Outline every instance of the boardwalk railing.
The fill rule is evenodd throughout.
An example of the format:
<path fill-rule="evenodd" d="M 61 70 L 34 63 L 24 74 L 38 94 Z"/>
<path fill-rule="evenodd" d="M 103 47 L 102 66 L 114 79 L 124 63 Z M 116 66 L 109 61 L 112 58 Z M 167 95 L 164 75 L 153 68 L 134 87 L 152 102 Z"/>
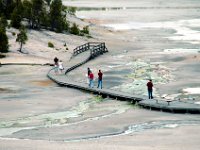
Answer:
<path fill-rule="evenodd" d="M 70 58 L 72 58 L 78 55 L 79 54 L 84 52 L 90 50 L 90 54 L 88 58 L 80 63 L 77 64 L 69 68 L 65 71 L 65 75 L 66 74 L 71 71 L 80 66 L 88 62 L 89 60 L 94 58 L 98 56 L 103 54 L 104 53 L 108 52 L 108 50 L 106 46 L 105 47 L 105 43 L 97 42 L 90 42 L 85 44 L 84 44 L 75 48 L 73 51 L 72 57 Z"/>
<path fill-rule="evenodd" d="M 91 54 L 95 55 L 97 54 L 96 52 L 100 53 L 99 52 L 103 53 L 108 52 L 107 47 L 106 49 L 105 43 L 97 42 L 90 42 L 85 44 L 84 44 L 77 47 L 73 50 L 73 52 L 72 57 L 77 56 L 79 54 L 88 50 L 91 50 Z"/>
<path fill-rule="evenodd" d="M 186 105 L 186 106 L 178 101 L 173 101 L 173 106 L 168 103 L 168 105 L 166 105 L 163 101 L 155 102 L 151 100 L 146 100 L 146 98 L 136 95 L 134 95 L 118 91 L 116 91 L 109 89 L 103 89 L 91 88 L 86 84 L 80 83 L 67 78 L 59 78 L 61 77 L 55 75 L 54 71 L 54 68 L 48 72 L 47 76 L 52 80 L 58 84 L 62 86 L 66 86 L 86 91 L 101 95 L 104 97 L 109 97 L 121 100 L 131 101 L 129 102 L 134 103 L 138 103 L 139 106 L 152 110 L 159 110 L 168 112 L 181 113 L 187 113 L 200 114 L 200 110 L 199 106 L 193 105 Z M 66 74 L 76 68 L 87 62 L 91 59 L 96 57 L 108 51 L 105 45 L 105 43 L 87 43 L 85 44 L 80 46 L 75 49 L 74 48 L 74 52 L 73 56 L 75 56 L 79 54 L 88 50 L 90 50 L 90 53 L 87 53 L 89 57 L 84 57 L 81 62 L 67 69 L 65 73 Z"/>

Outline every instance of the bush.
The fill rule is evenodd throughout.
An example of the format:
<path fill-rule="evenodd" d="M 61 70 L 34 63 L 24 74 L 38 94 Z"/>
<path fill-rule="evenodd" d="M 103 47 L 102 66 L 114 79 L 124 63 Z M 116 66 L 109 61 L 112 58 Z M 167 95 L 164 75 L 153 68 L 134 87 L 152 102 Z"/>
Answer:
<path fill-rule="evenodd" d="M 54 48 L 54 44 L 50 42 L 48 42 L 48 47 L 53 48 Z"/>
<path fill-rule="evenodd" d="M 80 31 L 85 34 L 89 34 L 89 26 L 86 26 L 82 28 L 84 29 Z"/>
<path fill-rule="evenodd" d="M 75 23 L 73 23 L 72 27 L 70 29 L 70 33 L 72 34 L 79 35 L 80 33 L 80 31 L 77 24 Z"/>

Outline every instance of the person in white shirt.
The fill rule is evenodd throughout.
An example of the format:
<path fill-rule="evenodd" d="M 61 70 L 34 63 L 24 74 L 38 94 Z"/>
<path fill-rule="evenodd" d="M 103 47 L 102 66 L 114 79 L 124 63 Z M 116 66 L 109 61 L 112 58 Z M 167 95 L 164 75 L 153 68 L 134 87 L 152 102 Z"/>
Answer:
<path fill-rule="evenodd" d="M 64 69 L 62 60 L 61 59 L 58 63 L 58 66 L 61 73 L 62 73 L 62 72 Z"/>

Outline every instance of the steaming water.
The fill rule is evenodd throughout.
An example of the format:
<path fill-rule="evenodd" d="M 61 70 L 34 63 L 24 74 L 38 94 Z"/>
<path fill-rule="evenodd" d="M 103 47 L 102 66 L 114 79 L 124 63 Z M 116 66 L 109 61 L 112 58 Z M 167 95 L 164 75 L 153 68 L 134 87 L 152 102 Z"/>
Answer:
<path fill-rule="evenodd" d="M 200 42 L 200 31 L 192 29 L 194 27 L 199 28 L 200 26 L 200 19 L 193 19 L 189 20 L 181 20 L 175 21 L 153 22 L 149 23 L 141 22 L 131 22 L 115 24 L 103 24 L 101 25 L 112 29 L 117 31 L 120 30 L 141 30 L 153 28 L 156 29 L 171 29 L 175 31 L 174 35 L 173 35 L 169 37 L 165 37 L 171 40 L 181 41 L 185 41 L 194 44 L 199 44 Z"/>

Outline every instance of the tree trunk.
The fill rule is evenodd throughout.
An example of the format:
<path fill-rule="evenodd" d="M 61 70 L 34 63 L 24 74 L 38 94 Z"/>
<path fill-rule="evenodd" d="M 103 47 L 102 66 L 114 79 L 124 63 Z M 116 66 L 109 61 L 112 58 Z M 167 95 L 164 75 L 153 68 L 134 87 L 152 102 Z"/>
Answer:
<path fill-rule="evenodd" d="M 22 43 L 21 41 L 20 46 L 19 52 L 23 53 L 22 52 Z"/>

